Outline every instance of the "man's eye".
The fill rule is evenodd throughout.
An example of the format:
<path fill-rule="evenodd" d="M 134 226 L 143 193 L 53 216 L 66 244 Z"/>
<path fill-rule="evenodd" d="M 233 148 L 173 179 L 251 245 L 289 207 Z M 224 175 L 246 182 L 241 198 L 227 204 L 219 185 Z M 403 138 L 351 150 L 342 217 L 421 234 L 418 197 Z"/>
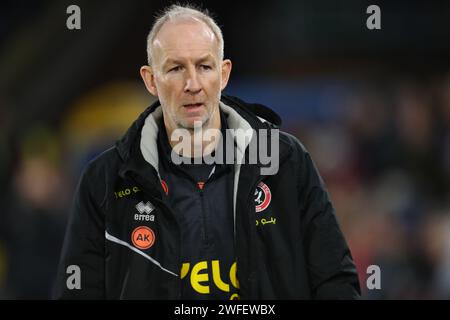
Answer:
<path fill-rule="evenodd" d="M 202 64 L 201 66 L 200 64 L 201 69 L 206 70 L 211 70 L 212 69 L 211 66 Z"/>
<path fill-rule="evenodd" d="M 174 67 L 170 69 L 169 68 L 169 72 L 176 72 L 181 70 L 181 66 L 178 66 Z"/>

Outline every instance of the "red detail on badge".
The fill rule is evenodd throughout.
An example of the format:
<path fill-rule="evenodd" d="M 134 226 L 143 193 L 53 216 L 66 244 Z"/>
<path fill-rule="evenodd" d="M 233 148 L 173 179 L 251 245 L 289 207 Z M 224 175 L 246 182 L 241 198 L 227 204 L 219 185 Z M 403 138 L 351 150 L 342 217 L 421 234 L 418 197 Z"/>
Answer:
<path fill-rule="evenodd" d="M 164 192 L 165 192 L 165 193 L 167 196 L 169 191 L 167 183 L 163 180 L 161 180 L 161 184 Z"/>
<path fill-rule="evenodd" d="M 153 230 L 146 226 L 140 226 L 136 228 L 135 228 L 131 235 L 133 245 L 138 248 L 141 249 L 147 249 L 151 247 L 154 244 L 155 240 L 155 235 L 153 231 Z"/>
<path fill-rule="evenodd" d="M 260 212 L 266 209 L 269 205 L 271 201 L 271 192 L 269 188 L 265 183 L 261 182 L 260 182 L 257 187 L 255 192 L 255 196 L 256 212 Z"/>

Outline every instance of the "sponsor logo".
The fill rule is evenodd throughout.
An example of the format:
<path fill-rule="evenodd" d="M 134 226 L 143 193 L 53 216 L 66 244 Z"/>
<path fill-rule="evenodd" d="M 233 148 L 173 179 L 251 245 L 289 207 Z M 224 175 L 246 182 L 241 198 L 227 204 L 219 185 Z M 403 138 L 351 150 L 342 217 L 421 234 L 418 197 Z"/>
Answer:
<path fill-rule="evenodd" d="M 258 218 L 256 221 L 256 226 L 263 226 L 267 224 L 271 224 L 275 225 L 276 223 L 276 218 L 272 217 L 270 217 L 270 219 L 263 218 L 259 220 Z"/>
<path fill-rule="evenodd" d="M 137 221 L 152 221 L 152 223 L 155 219 L 155 216 L 149 214 L 156 208 L 148 201 L 144 204 L 145 203 L 141 201 L 135 206 L 139 213 L 138 215 L 137 212 L 134 216 L 134 220 Z"/>
<path fill-rule="evenodd" d="M 122 190 L 121 190 L 114 192 L 115 198 L 118 199 L 123 198 L 129 196 L 138 192 L 140 192 L 140 189 L 136 186 L 132 186 L 134 187 L 128 187 Z"/>
<path fill-rule="evenodd" d="M 235 261 L 229 269 L 228 276 L 229 283 L 225 282 L 221 277 L 220 264 L 220 260 L 214 260 L 210 261 L 201 261 L 192 266 L 189 262 L 183 263 L 181 271 L 181 279 L 188 277 L 187 281 L 190 281 L 191 287 L 197 292 L 201 294 L 210 294 L 210 286 L 213 285 L 222 291 L 227 292 L 231 292 L 231 286 L 239 290 L 239 283 L 237 277 L 237 265 Z M 239 299 L 239 295 L 235 293 L 230 296 L 230 300 Z M 212 279 L 210 278 L 209 267 L 211 271 Z"/>
<path fill-rule="evenodd" d="M 145 212 L 146 214 L 150 214 L 154 209 L 154 207 L 148 200 L 145 204 L 141 201 L 136 205 L 136 209 L 142 214 Z"/>
<path fill-rule="evenodd" d="M 266 209 L 269 205 L 271 201 L 271 192 L 269 188 L 265 183 L 261 182 L 260 182 L 257 187 L 255 191 L 255 200 L 256 212 L 260 212 Z"/>
<path fill-rule="evenodd" d="M 154 244 L 155 240 L 155 235 L 153 231 L 153 230 L 146 226 L 140 226 L 136 228 L 135 228 L 133 232 L 131 237 L 133 245 L 138 248 L 143 250 L 149 248 Z"/>

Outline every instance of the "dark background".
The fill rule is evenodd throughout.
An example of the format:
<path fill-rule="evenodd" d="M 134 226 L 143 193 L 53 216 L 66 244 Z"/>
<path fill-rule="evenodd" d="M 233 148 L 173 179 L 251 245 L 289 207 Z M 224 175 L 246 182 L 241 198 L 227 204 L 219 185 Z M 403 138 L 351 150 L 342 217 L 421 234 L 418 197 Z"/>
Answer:
<path fill-rule="evenodd" d="M 225 56 L 233 61 L 232 78 L 225 92 L 243 99 L 268 105 L 280 114 L 284 122 L 283 129 L 296 135 L 310 151 L 327 184 L 341 224 L 357 263 L 365 299 L 410 299 L 450 298 L 450 6 L 450 2 L 440 1 L 204 1 L 190 1 L 212 11 L 222 29 L 225 40 Z M 85 163 L 120 137 L 138 114 L 153 101 L 140 80 L 139 67 L 146 63 L 146 38 L 156 13 L 172 1 L 29 1 L 3 1 L 0 5 L 0 299 L 47 298 L 54 276 L 69 208 L 78 177 Z M 380 265 L 382 278 L 382 290 L 368 290 L 366 286 L 366 268 L 372 264 Z M 68 30 L 66 9 L 71 3 L 81 7 L 81 30 Z M 366 9 L 371 3 L 381 7 L 381 30 L 368 30 Z"/>

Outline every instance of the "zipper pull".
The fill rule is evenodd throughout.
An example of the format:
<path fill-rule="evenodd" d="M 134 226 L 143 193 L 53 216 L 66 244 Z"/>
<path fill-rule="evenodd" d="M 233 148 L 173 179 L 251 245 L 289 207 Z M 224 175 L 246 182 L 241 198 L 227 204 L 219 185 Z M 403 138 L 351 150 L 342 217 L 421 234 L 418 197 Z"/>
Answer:
<path fill-rule="evenodd" d="M 205 183 L 205 182 L 200 181 L 198 182 L 197 183 L 197 187 L 201 190 L 203 190 Z"/>

